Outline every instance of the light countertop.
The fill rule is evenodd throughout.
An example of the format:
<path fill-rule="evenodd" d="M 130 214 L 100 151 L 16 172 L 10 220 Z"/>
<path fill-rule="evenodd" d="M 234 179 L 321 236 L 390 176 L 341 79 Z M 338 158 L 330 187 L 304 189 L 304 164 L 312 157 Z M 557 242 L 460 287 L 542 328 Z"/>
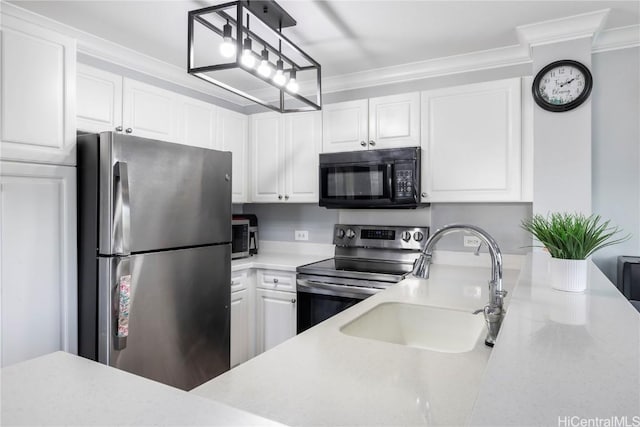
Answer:
<path fill-rule="evenodd" d="M 184 391 L 76 356 L 60 351 L 1 369 L 2 405 L 0 425 L 75 425 L 79 426 L 98 425 L 218 425 L 222 426 L 243 425 L 278 425 L 273 422 L 227 405 L 198 397 Z"/>
<path fill-rule="evenodd" d="M 471 311 L 483 307 L 487 300 L 487 281 L 490 275 L 490 268 L 435 265 L 429 281 L 408 279 L 295 337 L 191 391 L 195 394 L 228 404 L 286 424 L 295 425 L 399 425 L 434 424 L 460 425 L 466 423 L 471 412 L 490 352 L 484 344 L 484 332 L 479 338 L 473 351 L 459 354 L 446 354 L 348 336 L 339 331 L 340 327 L 381 302 L 392 301 L 457 308 Z M 517 270 L 505 270 L 505 288 L 512 289 L 517 277 Z"/>
<path fill-rule="evenodd" d="M 232 260 L 232 271 L 236 271 L 251 268 L 271 269 L 295 272 L 297 267 L 303 265 L 333 257 L 334 246 L 327 244 L 315 244 L 292 242 L 261 241 L 259 253 L 250 257 Z"/>
<path fill-rule="evenodd" d="M 624 425 L 640 425 L 640 315 L 595 265 L 590 262 L 587 290 L 583 293 L 573 293 L 554 290 L 549 286 L 547 269 L 548 254 L 536 254 L 525 263 L 517 286 L 513 293 L 499 337 L 489 362 L 471 420 L 471 424 L 493 426 L 497 423 L 504 426 L 539 425 L 579 425 L 559 422 L 575 416 L 574 423 L 583 419 L 627 417 Z"/>
<path fill-rule="evenodd" d="M 559 425 L 563 417 L 598 418 L 626 417 L 626 423 L 640 422 L 640 315 L 605 276 L 591 262 L 587 292 L 575 294 L 552 290 L 548 282 L 548 254 L 536 253 L 528 257 L 519 275 L 514 271 L 505 271 L 505 288 L 511 291 L 507 299 L 507 314 L 495 347 L 491 351 L 479 341 L 472 352 L 460 354 L 445 354 L 343 335 L 338 329 L 381 302 L 396 301 L 473 310 L 485 304 L 489 268 L 434 265 L 429 281 L 408 279 L 197 388 L 192 393 L 228 404 L 283 423 L 297 425 Z"/>

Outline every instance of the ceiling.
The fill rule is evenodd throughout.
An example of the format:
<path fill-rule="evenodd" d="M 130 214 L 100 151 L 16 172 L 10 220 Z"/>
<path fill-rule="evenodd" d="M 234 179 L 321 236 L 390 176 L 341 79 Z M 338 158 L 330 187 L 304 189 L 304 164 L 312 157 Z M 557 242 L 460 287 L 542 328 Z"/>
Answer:
<path fill-rule="evenodd" d="M 358 0 L 279 0 L 279 4 L 297 20 L 297 26 L 282 31 L 321 64 L 323 77 L 335 76 L 373 69 L 518 44 L 516 26 L 603 9 L 611 9 L 604 26 L 607 29 L 640 24 L 640 2 L 634 0 L 624 1 L 502 1 Z M 40 14 L 180 67 L 186 67 L 187 11 L 224 2 L 199 0 L 167 1 L 55 1 L 14 0 L 10 2 Z"/>

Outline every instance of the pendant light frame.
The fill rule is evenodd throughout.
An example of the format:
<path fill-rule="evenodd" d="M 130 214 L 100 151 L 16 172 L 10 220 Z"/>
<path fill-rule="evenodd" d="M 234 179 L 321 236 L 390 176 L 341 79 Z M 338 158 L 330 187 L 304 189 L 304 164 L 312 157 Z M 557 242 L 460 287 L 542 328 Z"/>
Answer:
<path fill-rule="evenodd" d="M 188 12 L 188 73 L 251 101 L 275 111 L 283 113 L 320 110 L 322 105 L 321 88 L 321 65 L 279 31 L 284 28 L 296 25 L 296 21 L 274 1 L 258 1 L 238 0 Z M 242 65 L 243 42 L 248 37 L 276 55 L 288 65 L 284 70 L 285 75 L 292 70 L 297 71 L 316 72 L 316 92 L 312 99 L 300 94 L 287 91 L 287 81 L 281 86 L 276 85 L 270 77 L 265 77 L 257 72 L 257 67 L 250 69 Z M 204 17 L 210 14 L 216 14 L 221 18 L 230 22 L 235 29 L 235 36 L 236 50 L 232 62 L 195 67 L 194 35 L 194 29 L 196 22 L 221 37 L 224 35 L 222 29 L 217 27 Z M 234 69 L 236 68 L 250 74 L 279 91 L 279 101 L 276 105 L 240 89 L 231 86 L 206 74 L 209 72 Z M 299 57 L 303 58 L 308 64 L 301 65 L 286 55 L 282 54 L 281 49 L 273 46 L 247 27 L 243 19 L 247 12 L 263 23 L 265 28 L 272 32 L 269 37 L 277 36 L 279 43 L 284 43 Z M 305 105 L 301 108 L 285 108 L 285 96 L 296 99 Z M 227 13 L 231 8 L 235 8 L 234 13 Z"/>

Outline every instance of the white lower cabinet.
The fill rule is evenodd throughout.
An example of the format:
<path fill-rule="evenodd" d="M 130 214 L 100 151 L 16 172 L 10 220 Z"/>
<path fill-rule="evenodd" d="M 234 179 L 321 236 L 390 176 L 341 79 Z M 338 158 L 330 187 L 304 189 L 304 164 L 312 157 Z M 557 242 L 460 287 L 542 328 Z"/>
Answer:
<path fill-rule="evenodd" d="M 4 366 L 59 350 L 77 353 L 77 269 L 76 246 L 76 167 L 6 162 L 0 162 L 0 233 L 2 237 L 0 245 L 1 265 L 0 286 L 2 290 L 1 309 L 1 365 Z"/>
<path fill-rule="evenodd" d="M 234 367 L 250 359 L 255 354 L 255 332 L 254 321 L 255 317 L 253 300 L 252 296 L 255 288 L 254 283 L 254 275 L 253 270 L 246 270 L 236 271 L 231 273 L 231 297 L 230 342 L 230 366 Z"/>
<path fill-rule="evenodd" d="M 244 289 L 231 293 L 231 335 L 230 358 L 230 366 L 234 367 L 244 362 L 250 358 L 249 322 L 249 302 L 248 295 L 249 291 Z"/>
<path fill-rule="evenodd" d="M 257 328 L 256 334 L 257 354 L 264 352 L 292 337 L 296 335 L 296 293 L 292 292 L 286 292 L 263 289 L 256 289 L 256 312 L 257 320 L 256 324 Z"/>
<path fill-rule="evenodd" d="M 258 269 L 256 275 L 256 355 L 271 348 L 296 335 L 296 272 Z"/>

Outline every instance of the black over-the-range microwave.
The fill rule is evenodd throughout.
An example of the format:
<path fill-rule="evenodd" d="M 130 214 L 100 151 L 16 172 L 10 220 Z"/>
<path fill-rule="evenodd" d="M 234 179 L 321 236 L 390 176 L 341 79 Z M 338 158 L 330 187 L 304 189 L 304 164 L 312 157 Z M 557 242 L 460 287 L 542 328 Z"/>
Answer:
<path fill-rule="evenodd" d="M 332 153 L 321 153 L 319 160 L 319 205 L 329 208 L 416 208 L 420 202 L 420 164 L 421 152 L 418 146 L 408 148 L 401 148 Z"/>

